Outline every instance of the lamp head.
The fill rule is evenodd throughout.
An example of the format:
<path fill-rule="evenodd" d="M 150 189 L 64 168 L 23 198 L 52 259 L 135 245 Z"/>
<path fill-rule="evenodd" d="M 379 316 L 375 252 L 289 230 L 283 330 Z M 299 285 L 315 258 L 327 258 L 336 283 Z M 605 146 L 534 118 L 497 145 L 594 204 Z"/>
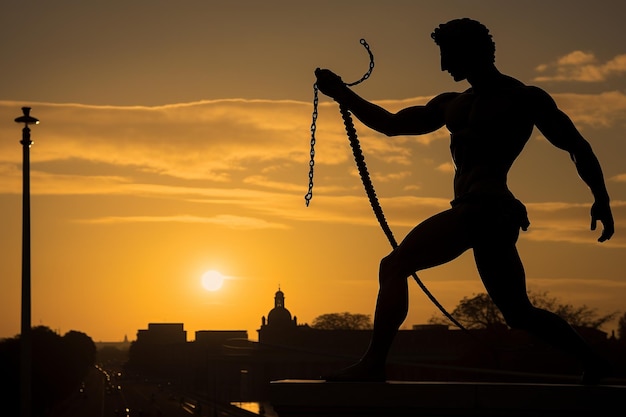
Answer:
<path fill-rule="evenodd" d="M 29 107 L 22 107 L 23 115 L 15 119 L 15 122 L 19 123 L 23 123 L 27 126 L 30 124 L 38 124 L 39 120 L 38 119 L 31 116 L 30 117 L 30 112 L 31 108 Z"/>

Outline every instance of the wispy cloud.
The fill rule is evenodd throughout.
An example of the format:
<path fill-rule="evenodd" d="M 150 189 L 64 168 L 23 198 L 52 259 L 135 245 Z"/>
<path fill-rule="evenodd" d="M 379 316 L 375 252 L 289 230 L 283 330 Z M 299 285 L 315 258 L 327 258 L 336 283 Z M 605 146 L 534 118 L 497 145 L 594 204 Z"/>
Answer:
<path fill-rule="evenodd" d="M 521 238 L 537 241 L 562 242 L 581 244 L 597 244 L 596 240 L 600 235 L 602 224 L 598 222 L 596 231 L 590 231 L 590 204 L 557 202 L 545 202 L 543 203 L 531 203 L 527 204 L 531 225 L 527 233 L 522 233 Z M 626 238 L 624 238 L 624 229 L 619 220 L 626 216 L 626 201 L 612 201 L 611 205 L 614 218 L 617 219 L 616 233 L 610 241 L 603 244 L 607 247 L 626 247 Z"/>
<path fill-rule="evenodd" d="M 555 99 L 559 105 L 570 117 L 577 125 L 599 128 L 611 127 L 619 124 L 626 125 L 626 94 L 620 91 L 610 91 L 597 94 L 579 94 L 567 93 L 554 95 Z"/>
<path fill-rule="evenodd" d="M 621 54 L 603 63 L 598 60 L 594 53 L 581 51 L 577 50 L 559 58 L 554 62 L 539 65 L 534 69 L 540 74 L 533 80 L 537 82 L 558 81 L 599 82 L 604 81 L 611 77 L 618 76 L 626 73 L 626 54 Z"/>
<path fill-rule="evenodd" d="M 306 175 L 309 153 L 311 105 L 306 102 L 258 100 L 216 100 L 151 107 L 134 106 L 122 107 L 73 104 L 35 103 L 33 113 L 43 121 L 31 132 L 35 143 L 31 151 L 32 169 L 57 176 L 62 187 L 45 187 L 50 192 L 57 188 L 68 190 L 79 188 L 69 183 L 83 176 L 93 176 L 95 181 L 110 181 L 115 184 L 127 180 L 134 182 L 143 175 L 156 175 L 166 178 L 230 185 L 246 178 L 248 183 L 268 187 L 279 185 L 283 190 L 286 177 L 295 179 L 293 172 L 301 166 L 302 177 Z M 394 171 L 384 174 L 390 178 L 406 177 L 406 167 L 416 164 L 415 146 L 421 146 L 420 153 L 429 158 L 429 144 L 448 139 L 448 132 L 443 128 L 430 135 L 390 139 L 362 127 L 359 132 L 368 157 L 381 161 Z M 554 97 L 577 124 L 606 127 L 626 120 L 626 94 L 614 91 L 597 94 L 559 94 Z M 352 159 L 335 103 L 321 103 L 316 158 L 316 166 L 338 166 Z M 0 163 L 4 162 L 3 169 L 11 170 L 9 177 L 17 180 L 15 168 L 20 160 L 19 129 L 11 125 L 1 125 L 0 130 L 2 137 L 15 137 L 15 143 L 5 140 L 0 143 Z M 378 102 L 392 111 L 426 102 L 428 96 L 403 100 L 387 100 Z M 23 103 L 0 101 L 0 117 L 9 118 Z M 450 164 L 434 158 L 432 168 L 449 172 Z M 73 161 L 98 164 L 97 169 L 81 170 Z M 52 168 L 52 163 L 65 163 L 62 170 Z M 11 188 L 5 179 L 1 192 Z"/>
<path fill-rule="evenodd" d="M 108 224 L 131 223 L 189 223 L 210 224 L 222 226 L 233 229 L 245 230 L 250 229 L 287 229 L 288 227 L 283 224 L 268 222 L 262 219 L 230 215 L 220 215 L 213 217 L 204 217 L 188 215 L 178 215 L 174 216 L 128 216 L 106 217 L 76 221 L 80 223 L 93 224 Z"/>
<path fill-rule="evenodd" d="M 454 165 L 450 162 L 446 162 L 441 164 L 436 167 L 437 170 L 446 173 L 453 173 L 455 170 Z"/>
<path fill-rule="evenodd" d="M 305 102 L 258 100 L 217 100 L 152 107 L 125 107 L 40 103 L 33 104 L 33 114 L 43 122 L 32 131 L 35 143 L 31 151 L 32 190 L 34 194 L 53 196 L 88 195 L 129 196 L 195 205 L 149 213 L 108 216 L 82 220 L 95 223 L 148 222 L 210 223 L 233 228 L 285 228 L 289 220 L 376 226 L 356 172 L 341 120 L 334 103 L 321 103 L 316 154 L 314 200 L 308 209 L 303 206 L 308 178 L 311 105 Z M 442 198 L 440 193 L 432 194 L 433 189 L 449 190 L 452 167 L 445 146 L 431 146 L 437 141 L 447 141 L 448 134 L 445 128 L 423 138 L 406 137 L 388 138 L 357 125 L 374 182 L 388 217 L 394 227 L 409 228 L 436 212 L 449 207 L 450 197 Z M 594 243 L 588 232 L 588 206 L 561 203 L 529 204 L 534 213 L 531 233 L 522 235 L 529 239 Z M 626 95 L 618 91 L 598 94 L 555 94 L 560 106 L 581 126 L 610 127 L 626 121 Z M 0 137 L 15 137 L 15 141 L 0 140 L 0 193 L 17 194 L 21 192 L 19 128 L 14 125 L 0 125 Z M 389 100 L 378 102 L 392 111 L 426 102 L 427 96 L 403 100 Z M 10 118 L 23 103 L 0 101 L 0 117 Z M 625 173 L 611 177 L 614 182 L 626 182 Z M 210 211 L 200 212 L 198 206 L 210 207 Z M 615 214 L 623 219 L 626 214 L 618 209 Z M 616 236 L 611 244 L 621 244 Z M 412 195 L 420 189 L 420 197 Z"/>
<path fill-rule="evenodd" d="M 307 110 L 302 103 L 224 100 L 216 102 L 204 102 L 158 107 L 121 107 L 59 106 L 41 107 L 40 119 L 49 121 L 50 129 L 40 132 L 41 143 L 38 157 L 43 160 L 59 160 L 71 156 L 94 162 L 100 162 L 132 167 L 146 172 L 186 179 L 206 179 L 219 182 L 229 181 L 233 171 L 241 170 L 251 161 L 273 162 L 296 158 L 301 159 L 304 153 L 295 138 L 305 133 Z"/>

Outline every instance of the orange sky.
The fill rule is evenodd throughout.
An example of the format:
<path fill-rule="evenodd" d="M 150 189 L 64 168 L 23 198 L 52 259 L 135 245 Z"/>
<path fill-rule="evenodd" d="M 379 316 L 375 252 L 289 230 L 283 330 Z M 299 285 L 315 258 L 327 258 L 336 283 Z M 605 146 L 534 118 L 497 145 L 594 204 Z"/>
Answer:
<path fill-rule="evenodd" d="M 621 20 L 626 11 L 622 1 L 604 1 L 600 7 L 563 1 L 547 2 L 382 1 L 297 3 L 284 1 L 219 3 L 195 1 L 108 2 L 102 5 L 63 1 L 0 6 L 0 29 L 2 66 L 0 85 L 0 201 L 3 207 L 0 276 L 0 338 L 19 333 L 21 248 L 21 127 L 12 121 L 26 104 L 43 123 L 32 128 L 31 152 L 33 321 L 61 331 L 82 330 L 97 340 L 134 339 L 137 330 L 152 322 L 183 322 L 189 334 L 202 329 L 245 329 L 254 340 L 262 318 L 272 307 L 278 284 L 286 294 L 286 306 L 303 324 L 324 313 L 346 311 L 372 315 L 377 288 L 378 261 L 390 250 L 363 193 L 335 104 L 322 98 L 318 126 L 314 198 L 308 209 L 303 202 L 307 188 L 313 70 L 319 66 L 332 68 L 352 82 L 367 69 L 367 55 L 357 41 L 366 37 L 376 58 L 376 70 L 356 91 L 392 110 L 424 102 L 438 92 L 465 89 L 439 70 L 438 50 L 428 35 L 438 24 L 464 15 L 482 21 L 492 30 L 497 46 L 497 63 L 501 71 L 548 90 L 593 146 L 602 163 L 613 203 L 617 234 L 609 243 L 597 244 L 598 232 L 588 231 L 591 195 L 577 175 L 568 155 L 552 147 L 536 132 L 510 174 L 510 188 L 528 207 L 532 228 L 518 242 L 531 289 L 546 290 L 563 301 L 592 306 L 602 312 L 625 311 L 626 203 L 625 129 L 626 121 L 626 30 Z M 423 137 L 386 138 L 356 124 L 370 171 L 387 218 L 399 239 L 418 221 L 449 206 L 452 172 L 445 129 Z M 454 262 L 420 274 L 428 286 L 450 311 L 463 296 L 483 291 L 469 253 Z M 424 322 L 437 311 L 412 284 L 410 313 L 405 326 Z M 216 268 L 228 277 L 221 291 L 207 292 L 199 283 L 203 271 Z"/>

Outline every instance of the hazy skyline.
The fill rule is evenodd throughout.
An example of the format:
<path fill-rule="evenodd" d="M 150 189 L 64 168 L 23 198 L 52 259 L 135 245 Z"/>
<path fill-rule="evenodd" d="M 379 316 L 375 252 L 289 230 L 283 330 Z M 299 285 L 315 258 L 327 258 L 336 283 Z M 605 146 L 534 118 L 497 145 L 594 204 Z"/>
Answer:
<path fill-rule="evenodd" d="M 286 295 L 286 307 L 303 323 L 329 312 L 373 313 L 379 259 L 390 251 L 360 184 L 336 105 L 322 97 L 318 125 L 314 198 L 307 209 L 303 200 L 307 190 L 313 71 L 317 67 L 328 67 L 353 82 L 367 69 L 368 59 L 358 40 L 366 37 L 377 62 L 372 77 L 355 90 L 391 110 L 423 103 L 439 92 L 467 89 L 439 70 L 439 50 L 429 37 L 436 25 L 457 17 L 472 17 L 489 27 L 496 43 L 496 63 L 500 71 L 547 90 L 591 143 L 602 164 L 613 204 L 617 234 L 605 245 L 595 242 L 600 232 L 589 232 L 590 194 L 565 153 L 551 146 L 537 131 L 511 172 L 510 188 L 528 207 L 531 226 L 518 242 L 531 289 L 546 290 L 563 301 L 595 307 L 601 311 L 626 310 L 626 163 L 626 51 L 625 4 L 620 1 L 580 2 L 419 1 L 299 2 L 111 1 L 101 4 L 65 1 L 0 5 L 0 54 L 3 60 L 0 82 L 0 200 L 3 208 L 0 277 L 0 337 L 11 337 L 19 332 L 21 225 L 21 127 L 12 121 L 26 104 L 43 123 L 32 128 L 31 171 L 32 202 L 33 324 L 85 332 L 96 341 L 130 339 L 150 322 L 183 322 L 189 333 L 205 329 L 246 329 L 253 340 L 280 284 Z M 388 221 L 399 240 L 415 223 L 448 206 L 452 196 L 452 168 L 445 128 L 427 136 L 386 138 L 357 124 L 366 160 Z M 458 260 L 420 274 L 427 285 L 450 311 L 463 296 L 484 292 L 469 253 Z M 436 310 L 413 284 L 407 326 L 425 322 Z M 228 277 L 220 291 L 210 292 L 201 287 L 201 275 L 212 268 Z"/>

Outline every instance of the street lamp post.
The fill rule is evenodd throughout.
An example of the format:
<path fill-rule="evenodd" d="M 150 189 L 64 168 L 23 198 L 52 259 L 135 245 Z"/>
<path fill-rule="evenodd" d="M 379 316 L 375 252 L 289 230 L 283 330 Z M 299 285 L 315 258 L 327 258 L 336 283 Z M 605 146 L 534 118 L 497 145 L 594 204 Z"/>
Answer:
<path fill-rule="evenodd" d="M 30 116 L 31 107 L 22 107 L 23 115 L 15 119 L 15 122 L 24 124 L 22 131 L 23 159 L 23 188 L 22 249 L 22 275 L 21 308 L 21 326 L 20 383 L 20 417 L 31 417 L 32 383 L 32 343 L 31 320 L 31 263 L 30 240 L 30 165 L 29 150 L 33 142 L 30 139 L 30 124 L 38 124 L 39 120 Z"/>

